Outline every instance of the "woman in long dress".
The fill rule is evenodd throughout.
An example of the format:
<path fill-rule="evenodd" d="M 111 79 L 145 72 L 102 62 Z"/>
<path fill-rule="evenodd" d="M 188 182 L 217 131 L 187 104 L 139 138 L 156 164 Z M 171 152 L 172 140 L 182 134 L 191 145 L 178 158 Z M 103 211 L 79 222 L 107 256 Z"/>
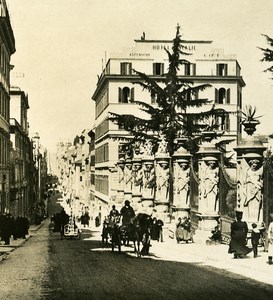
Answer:
<path fill-rule="evenodd" d="M 239 211 L 236 211 L 236 218 L 237 220 L 232 223 L 231 226 L 231 239 L 228 252 L 234 254 L 234 258 L 242 258 L 246 255 L 252 251 L 252 249 L 247 247 L 246 245 L 247 243 L 247 239 L 248 227 L 246 222 L 242 221 L 242 218 L 243 212 Z"/>
<path fill-rule="evenodd" d="M 267 234 L 268 236 L 268 262 L 269 264 L 273 264 L 272 257 L 273 259 L 273 214 L 270 214 L 270 217 L 271 221 L 269 225 Z"/>

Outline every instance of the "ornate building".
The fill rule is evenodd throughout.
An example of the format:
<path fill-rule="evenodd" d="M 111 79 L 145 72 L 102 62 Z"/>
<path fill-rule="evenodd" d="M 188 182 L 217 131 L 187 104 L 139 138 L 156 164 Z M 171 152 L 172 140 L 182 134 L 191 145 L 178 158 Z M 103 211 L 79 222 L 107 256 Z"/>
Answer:
<path fill-rule="evenodd" d="M 114 202 L 120 206 L 119 200 L 122 199 L 119 187 L 121 164 L 117 165 L 121 154 L 120 147 L 129 134 L 115 124 L 108 120 L 109 113 L 128 114 L 133 114 L 140 117 L 144 117 L 143 113 L 132 100 L 138 100 L 156 105 L 156 97 L 143 90 L 140 85 L 134 84 L 140 79 L 134 74 L 133 69 L 146 74 L 152 78 L 160 80 L 161 75 L 165 73 L 168 67 L 168 56 L 164 49 L 171 50 L 172 40 L 148 40 L 144 38 L 135 41 L 134 46 L 126 49 L 121 53 L 111 54 L 101 75 L 98 80 L 97 86 L 92 97 L 95 102 L 96 109 L 95 116 L 95 154 L 96 158 L 95 181 L 95 191 L 94 196 L 101 210 L 106 210 Z M 199 93 L 198 98 L 207 98 L 211 100 L 211 105 L 224 109 L 230 114 L 218 120 L 218 131 L 225 131 L 224 137 L 228 139 L 234 139 L 234 143 L 230 144 L 230 148 L 234 147 L 241 135 L 242 131 L 238 118 L 238 112 L 242 105 L 242 89 L 245 85 L 241 73 L 240 67 L 234 55 L 226 55 L 223 49 L 214 49 L 212 41 L 196 40 L 192 41 L 183 41 L 184 49 L 192 54 L 186 58 L 191 62 L 190 66 L 185 64 L 179 71 L 179 76 L 192 81 L 195 85 L 210 84 L 211 87 Z M 178 160 L 175 171 L 178 179 L 183 181 L 186 174 L 182 174 Z M 131 163 L 124 155 L 125 161 L 124 175 L 128 173 L 127 166 L 133 164 L 133 174 L 135 169 L 133 161 Z M 175 190 L 176 200 L 185 206 L 189 204 L 179 199 L 182 190 Z M 164 204 L 159 194 L 159 187 L 154 196 L 156 201 L 161 204 L 164 211 Z M 125 181 L 124 186 L 125 199 L 129 194 L 134 199 L 133 191 L 129 191 Z M 188 182 L 181 184 L 184 194 L 187 196 Z M 168 188 L 166 184 L 166 192 Z"/>

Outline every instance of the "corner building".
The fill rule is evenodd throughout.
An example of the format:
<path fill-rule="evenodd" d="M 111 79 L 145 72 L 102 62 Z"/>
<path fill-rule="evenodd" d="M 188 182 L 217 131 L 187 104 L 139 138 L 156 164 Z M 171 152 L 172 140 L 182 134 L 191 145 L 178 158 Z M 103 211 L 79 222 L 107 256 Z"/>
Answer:
<path fill-rule="evenodd" d="M 115 171 L 115 165 L 119 158 L 119 145 L 122 137 L 128 137 L 129 134 L 107 119 L 109 112 L 121 114 L 132 114 L 143 117 L 143 113 L 132 100 L 144 101 L 156 105 L 156 97 L 143 90 L 141 86 L 133 83 L 139 80 L 137 75 L 133 74 L 134 69 L 156 79 L 160 79 L 162 74 L 166 73 L 168 69 L 168 56 L 164 48 L 172 52 L 172 40 L 148 40 L 142 38 L 134 41 L 134 47 L 124 49 L 122 53 L 112 54 L 108 60 L 104 70 L 99 78 L 96 89 L 92 97 L 95 102 L 96 112 L 95 121 L 95 199 L 99 210 L 105 215 L 110 206 L 115 200 L 117 185 L 117 175 Z M 238 112 L 242 105 L 242 89 L 245 85 L 241 73 L 241 69 L 234 55 L 226 55 L 223 49 L 214 49 L 212 41 L 198 40 L 185 40 L 181 43 L 185 48 L 185 52 L 192 53 L 185 58 L 191 62 L 190 66 L 186 65 L 180 67 L 179 75 L 186 79 L 190 79 L 195 85 L 208 84 L 212 86 L 199 93 L 198 98 L 208 98 L 218 107 L 230 112 L 229 116 L 219 119 L 219 131 L 225 131 L 226 139 L 234 139 L 235 144 L 241 136 L 242 129 L 239 123 Z"/>

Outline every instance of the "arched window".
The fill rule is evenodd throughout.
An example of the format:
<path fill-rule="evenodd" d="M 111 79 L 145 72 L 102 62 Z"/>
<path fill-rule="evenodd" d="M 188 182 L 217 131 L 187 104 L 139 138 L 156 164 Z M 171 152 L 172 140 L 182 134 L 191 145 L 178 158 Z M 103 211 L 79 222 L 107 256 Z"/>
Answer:
<path fill-rule="evenodd" d="M 221 88 L 218 90 L 219 89 L 215 89 L 215 103 L 222 104 L 230 104 L 230 89 Z"/>
<path fill-rule="evenodd" d="M 131 89 L 128 87 L 122 87 L 124 88 L 119 88 L 119 103 L 128 103 L 134 101 L 134 88 L 131 88 Z"/>

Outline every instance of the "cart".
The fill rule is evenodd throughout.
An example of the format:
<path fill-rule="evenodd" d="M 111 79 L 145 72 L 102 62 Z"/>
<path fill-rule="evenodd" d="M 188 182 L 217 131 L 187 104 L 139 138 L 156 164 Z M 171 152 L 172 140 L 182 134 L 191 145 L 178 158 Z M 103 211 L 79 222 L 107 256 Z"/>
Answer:
<path fill-rule="evenodd" d="M 66 225 L 64 225 L 64 230 L 62 231 L 61 229 L 61 239 L 63 239 L 63 237 L 68 237 L 72 239 L 74 237 L 80 239 L 81 239 L 81 230 L 75 225 L 77 224 L 70 223 Z"/>

